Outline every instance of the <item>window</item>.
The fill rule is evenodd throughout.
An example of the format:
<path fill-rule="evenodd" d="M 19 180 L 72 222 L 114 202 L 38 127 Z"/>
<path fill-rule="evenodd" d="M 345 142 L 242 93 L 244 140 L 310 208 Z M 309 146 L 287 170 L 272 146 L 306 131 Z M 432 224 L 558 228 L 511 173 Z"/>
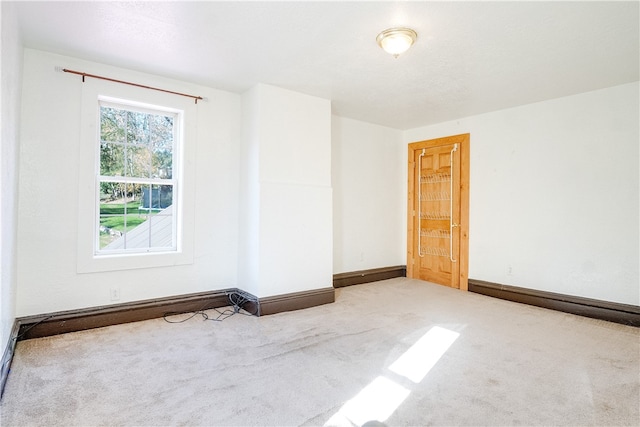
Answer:
<path fill-rule="evenodd" d="M 100 99 L 100 122 L 96 201 L 98 205 L 96 223 L 95 255 L 107 254 L 164 251 L 175 251 L 177 247 L 177 214 L 179 210 L 173 207 L 179 189 L 179 184 L 175 178 L 178 174 L 177 147 L 179 142 L 181 116 L 178 112 L 152 107 L 144 108 Z"/>
<path fill-rule="evenodd" d="M 94 79 L 87 79 L 82 85 L 81 128 L 78 161 L 70 164 L 78 166 L 77 245 L 77 273 L 90 273 L 185 265 L 193 263 L 194 245 L 196 157 L 198 106 L 190 99 L 160 92 Z"/>

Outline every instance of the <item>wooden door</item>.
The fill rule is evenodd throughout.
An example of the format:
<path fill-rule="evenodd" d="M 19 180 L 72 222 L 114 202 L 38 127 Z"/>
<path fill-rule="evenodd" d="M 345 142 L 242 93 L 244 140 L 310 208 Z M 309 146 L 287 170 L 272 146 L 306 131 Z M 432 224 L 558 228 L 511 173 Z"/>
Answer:
<path fill-rule="evenodd" d="M 468 288 L 468 221 L 469 199 L 469 134 L 417 142 L 409 144 L 408 169 L 408 225 L 407 276 L 464 290 Z"/>

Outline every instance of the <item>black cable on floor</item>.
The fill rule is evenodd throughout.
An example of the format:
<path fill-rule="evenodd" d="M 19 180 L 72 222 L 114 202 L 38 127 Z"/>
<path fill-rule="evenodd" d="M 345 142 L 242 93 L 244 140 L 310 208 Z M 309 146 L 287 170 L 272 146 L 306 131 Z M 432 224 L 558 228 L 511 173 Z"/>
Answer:
<path fill-rule="evenodd" d="M 177 312 L 170 312 L 164 313 L 163 318 L 167 323 L 183 323 L 199 315 L 202 317 L 202 320 L 221 321 L 236 314 L 251 316 L 257 315 L 259 307 L 257 299 L 249 297 L 248 295 L 235 291 L 226 293 L 230 304 L 230 308 L 226 308 L 222 311 L 215 307 L 209 307 L 208 304 L 204 305 L 201 309 L 195 311 Z M 192 314 L 188 317 L 180 320 L 171 320 L 167 318 L 175 315 Z M 253 303 L 255 306 L 255 311 L 251 313 L 243 307 L 248 303 Z M 209 310 L 213 310 L 219 315 L 212 317 L 205 312 Z"/>

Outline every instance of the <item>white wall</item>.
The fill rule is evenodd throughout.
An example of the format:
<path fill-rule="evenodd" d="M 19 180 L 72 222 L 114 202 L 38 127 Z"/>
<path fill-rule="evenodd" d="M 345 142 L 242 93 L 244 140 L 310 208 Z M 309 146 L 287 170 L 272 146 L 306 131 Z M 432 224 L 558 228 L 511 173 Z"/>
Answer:
<path fill-rule="evenodd" d="M 406 253 L 405 240 L 406 228 L 402 228 L 407 200 L 402 184 L 406 181 L 405 167 L 407 146 L 402 143 L 402 132 L 394 129 L 341 117 L 332 116 L 332 162 L 334 237 L 333 253 L 334 273 L 347 272 L 406 264 Z"/>
<path fill-rule="evenodd" d="M 640 305 L 638 262 L 638 83 L 626 85 L 401 132 L 397 130 L 330 115 L 330 101 L 260 84 L 243 96 L 30 49 L 25 49 L 21 129 L 16 128 L 20 81 L 19 42 L 8 43 L 14 53 L 5 57 L 5 34 L 15 38 L 3 12 L 2 211 L 2 334 L 8 335 L 6 324 L 19 316 L 239 286 L 261 297 L 331 286 L 331 274 L 406 263 L 406 143 L 465 132 L 471 133 L 471 183 L 470 278 L 631 304 Z M 198 104 L 195 243 L 193 264 L 178 266 L 84 274 L 76 273 L 78 164 L 81 90 L 79 77 L 53 71 L 56 65 L 206 96 L 209 100 Z M 14 246 L 16 184 L 20 187 L 17 262 L 5 256 Z M 108 292 L 114 282 L 120 285 L 121 301 L 111 302 Z M 12 299 L 17 279 L 17 302 L 14 316 Z M 15 143 L 20 129 L 20 167 Z"/>
<path fill-rule="evenodd" d="M 640 306 L 639 240 L 639 87 L 638 82 L 405 131 L 404 143 L 469 132 L 471 136 L 469 277 L 499 283 Z"/>
<path fill-rule="evenodd" d="M 1 31 L 1 99 L 0 127 L 1 131 L 0 172 L 0 344 L 0 351 L 4 351 L 4 346 L 8 342 L 15 317 L 16 279 L 17 211 L 18 189 L 18 164 L 20 96 L 22 72 L 22 57 L 23 51 L 20 39 L 14 3 L 2 2 L 1 7 L 2 22 Z"/>
<path fill-rule="evenodd" d="M 239 95 L 145 74 L 29 49 L 25 49 L 24 61 L 19 189 L 18 266 L 17 316 L 96 306 L 233 287 L 237 287 L 238 191 L 241 99 Z M 185 142 L 194 145 L 197 152 L 195 170 L 195 223 L 191 224 L 196 230 L 192 264 L 97 273 L 77 274 L 77 247 L 79 151 L 82 83 L 79 76 L 53 71 L 57 66 L 202 96 L 208 99 L 197 104 L 197 139 Z M 110 300 L 110 289 L 115 283 L 120 287 L 121 299 L 115 302 Z"/>
<path fill-rule="evenodd" d="M 243 96 L 242 196 L 242 227 L 239 266 L 239 287 L 260 297 L 283 294 L 332 286 L 331 113 L 330 101 L 262 84 L 258 84 Z"/>

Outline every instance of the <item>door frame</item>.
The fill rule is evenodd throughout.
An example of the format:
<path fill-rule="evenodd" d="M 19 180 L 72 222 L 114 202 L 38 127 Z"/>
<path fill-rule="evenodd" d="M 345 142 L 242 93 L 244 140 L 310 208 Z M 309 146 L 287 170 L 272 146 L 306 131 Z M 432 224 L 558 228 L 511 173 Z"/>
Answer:
<path fill-rule="evenodd" d="M 460 180 L 458 190 L 460 201 L 460 216 L 459 220 L 460 230 L 458 262 L 459 266 L 458 289 L 468 291 L 469 228 L 469 199 L 470 133 L 415 142 L 408 144 L 408 182 L 407 237 L 407 277 L 414 278 L 414 264 L 416 243 L 414 239 L 415 197 L 415 185 L 418 180 L 414 152 L 419 150 L 457 143 L 460 154 Z"/>

